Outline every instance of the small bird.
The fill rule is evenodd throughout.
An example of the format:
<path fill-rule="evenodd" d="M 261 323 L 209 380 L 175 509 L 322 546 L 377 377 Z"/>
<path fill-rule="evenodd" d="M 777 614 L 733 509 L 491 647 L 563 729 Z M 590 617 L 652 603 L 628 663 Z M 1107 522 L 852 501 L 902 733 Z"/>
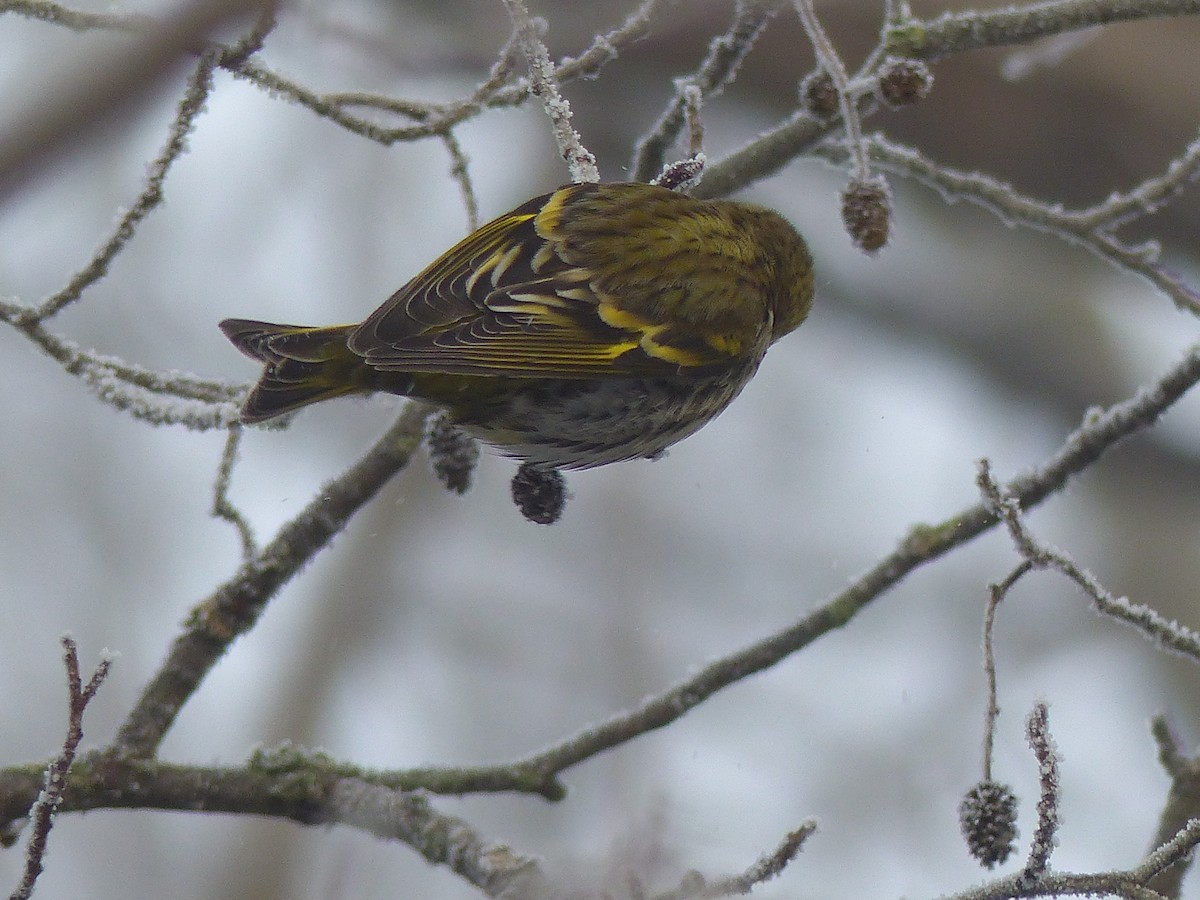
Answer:
<path fill-rule="evenodd" d="M 698 200 L 662 187 L 638 183 L 571 184 L 527 202 L 483 226 L 442 255 L 360 324 L 306 327 L 227 318 L 219 327 L 241 352 L 265 364 L 263 374 L 245 400 L 240 421 L 253 424 L 337 396 L 382 391 L 428 401 L 445 409 L 454 423 L 504 453 L 543 468 L 586 468 L 634 458 L 655 458 L 721 413 L 755 373 L 769 345 L 801 324 L 810 310 L 813 291 L 812 259 L 805 242 L 789 222 L 773 211 L 743 202 Z"/>

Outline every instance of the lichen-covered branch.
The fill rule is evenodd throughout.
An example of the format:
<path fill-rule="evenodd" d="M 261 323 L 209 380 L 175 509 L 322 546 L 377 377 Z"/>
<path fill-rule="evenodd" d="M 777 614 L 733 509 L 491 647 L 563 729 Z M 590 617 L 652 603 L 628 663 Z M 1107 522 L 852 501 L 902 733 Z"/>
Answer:
<path fill-rule="evenodd" d="M 1200 13 L 1200 0 L 1051 0 L 984 11 L 947 12 L 931 20 L 908 19 L 892 26 L 887 36 L 887 48 L 890 52 L 933 60 L 973 50 L 1027 43 L 1042 38 L 1099 25 L 1162 17 L 1173 17 Z"/>
<path fill-rule="evenodd" d="M 394 424 L 354 466 L 324 486 L 302 512 L 279 530 L 274 539 L 239 569 L 237 573 L 193 609 L 181 634 L 177 637 L 158 673 L 152 679 L 119 731 L 114 747 L 119 754 L 136 757 L 152 756 L 184 704 L 232 642 L 252 627 L 272 597 L 318 552 L 327 545 L 362 505 L 371 499 L 393 474 L 406 465 L 421 441 L 427 407 L 411 402 Z"/>

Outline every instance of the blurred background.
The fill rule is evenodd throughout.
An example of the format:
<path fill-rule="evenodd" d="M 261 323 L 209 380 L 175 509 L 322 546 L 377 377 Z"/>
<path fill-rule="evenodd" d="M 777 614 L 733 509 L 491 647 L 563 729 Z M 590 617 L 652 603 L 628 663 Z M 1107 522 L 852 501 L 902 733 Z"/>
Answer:
<path fill-rule="evenodd" d="M 442 491 L 422 458 L 395 479 L 273 603 L 254 632 L 234 645 L 180 717 L 161 751 L 165 760 L 234 764 L 285 739 L 374 767 L 509 761 L 563 738 L 804 615 L 892 548 L 913 523 L 939 521 L 976 501 L 974 460 L 987 455 L 1003 479 L 1045 459 L 1091 407 L 1127 397 L 1175 361 L 1198 328 L 1147 287 L 1083 251 L 897 179 L 894 241 L 873 259 L 856 252 L 839 224 L 841 172 L 803 158 L 741 195 L 781 210 L 810 239 L 818 267 L 818 299 L 809 323 L 773 349 L 757 378 L 723 417 L 657 462 L 633 462 L 568 476 L 573 496 L 559 525 L 527 524 L 508 499 L 513 462 L 485 454 L 472 492 L 461 498 Z M 567 772 L 564 803 L 501 795 L 434 802 L 572 878 L 620 886 L 628 870 L 665 889 L 690 867 L 712 876 L 743 869 L 808 816 L 821 828 L 765 897 L 926 896 L 962 889 L 983 879 L 958 837 L 957 800 L 978 777 L 985 691 L 978 644 L 986 590 L 1017 562 L 1006 536 L 992 533 L 913 575 L 852 622 L 776 668 L 728 689 L 675 724 Z M 467 230 L 467 218 L 439 141 L 380 147 L 221 72 L 158 208 L 101 281 L 50 325 L 73 341 L 145 366 L 247 381 L 256 374 L 215 329 L 227 315 L 314 324 L 359 320 Z M 150 427 L 108 407 L 13 329 L 0 329 L 0 622 L 0 761 L 45 760 L 62 743 L 66 706 L 58 635 L 71 631 L 88 665 L 107 647 L 121 654 L 85 721 L 85 747 L 108 743 L 192 606 L 238 566 L 235 531 L 207 514 L 224 434 Z M 1200 21 L 1180 18 L 1124 25 L 936 63 L 933 93 L 921 106 L 864 123 L 958 168 L 983 170 L 1043 199 L 1088 205 L 1159 172 L 1195 135 L 1200 116 Z M 1196 669 L 1092 614 L 1080 592 L 1054 574 L 1024 580 L 998 614 L 1000 716 L 995 773 L 1022 797 L 1020 866 L 1031 827 L 1037 768 L 1023 738 L 1025 713 L 1043 698 L 1064 760 L 1064 822 L 1054 868 L 1081 871 L 1131 866 L 1147 848 L 1168 785 L 1145 724 L 1165 710 L 1189 746 L 1198 735 Z M 477 892 L 407 849 L 350 830 L 199 814 L 102 811 L 58 819 L 39 897 L 470 898 Z M 1030 516 L 1037 535 L 1066 549 L 1113 590 L 1195 628 L 1200 567 L 1200 410 L 1189 396 L 1148 433 L 1121 446 Z M 259 61 L 318 91 L 371 90 L 428 101 L 459 98 L 480 82 L 510 30 L 501 4 L 488 1 L 286 3 Z M 165 140 L 189 67 L 180 65 L 150 98 L 10 193 L 0 208 L 0 293 L 32 303 L 60 289 L 107 237 Z M 578 128 L 608 181 L 622 179 L 635 141 L 732 18 L 733 3 L 699 0 L 662 6 L 649 34 L 591 80 L 567 85 Z M 388 427 L 400 401 L 378 397 L 319 405 L 282 432 L 248 432 L 231 494 L 265 540 Z M 568 179 L 540 108 L 487 112 L 459 128 L 485 220 Z M 709 158 L 719 159 L 786 115 L 813 57 L 792 11 L 773 22 L 733 88 L 704 106 Z M 0 120 L 7 128 L 59 83 L 61 61 L 120 40 L 9 15 L 0 19 Z M 575 54 L 630 12 L 632 2 L 537 0 L 552 55 Z M 1195 186 L 1132 233 L 1161 239 L 1167 260 L 1196 285 L 1199 208 Z M 852 68 L 878 39 L 882 3 L 843 0 L 816 7 Z M 21 849 L 0 852 L 0 884 L 17 884 Z M 961 4 L 912 3 L 926 17 Z"/>

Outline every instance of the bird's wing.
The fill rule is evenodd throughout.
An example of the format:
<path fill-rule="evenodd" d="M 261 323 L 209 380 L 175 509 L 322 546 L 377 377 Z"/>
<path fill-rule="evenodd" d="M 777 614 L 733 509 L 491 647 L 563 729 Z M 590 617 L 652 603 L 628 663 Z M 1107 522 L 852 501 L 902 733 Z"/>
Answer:
<path fill-rule="evenodd" d="M 564 208 L 596 186 L 574 185 L 535 199 L 487 224 L 445 253 L 366 319 L 350 338 L 349 347 L 376 370 L 532 377 L 642 376 L 708 372 L 727 366 L 745 350 L 725 335 L 687 327 L 669 319 L 670 303 L 642 302 L 633 310 L 621 292 L 605 292 L 606 285 L 627 283 L 644 294 L 658 272 L 650 270 L 642 281 L 598 278 L 596 267 L 589 265 L 588 245 L 574 247 L 564 260 L 558 225 Z M 638 241 L 636 234 L 614 233 L 596 240 L 610 242 L 604 250 L 610 258 L 616 241 Z"/>

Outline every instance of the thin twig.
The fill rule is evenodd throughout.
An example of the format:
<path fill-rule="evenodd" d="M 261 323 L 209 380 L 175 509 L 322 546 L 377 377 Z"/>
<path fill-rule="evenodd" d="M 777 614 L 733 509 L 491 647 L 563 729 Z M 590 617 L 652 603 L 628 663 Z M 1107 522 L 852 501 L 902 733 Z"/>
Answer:
<path fill-rule="evenodd" d="M 1047 704 L 1038 702 L 1028 717 L 1026 725 L 1027 737 L 1038 763 L 1039 771 L 1039 798 L 1036 805 L 1037 819 L 1027 861 L 1021 873 L 1021 881 L 1031 887 L 1039 881 L 1048 870 L 1049 860 L 1057 841 L 1061 784 L 1058 753 L 1049 730 Z"/>
<path fill-rule="evenodd" d="M 276 28 L 278 10 L 281 0 L 261 0 L 261 9 L 253 26 L 245 35 L 232 45 L 222 51 L 220 58 L 220 66 L 227 68 L 233 68 L 239 66 L 252 56 L 261 50 L 267 37 Z"/>
<path fill-rule="evenodd" d="M 1186 755 L 1164 716 L 1160 714 L 1152 719 L 1151 730 L 1158 747 L 1160 764 L 1171 779 L 1171 785 L 1160 815 L 1156 833 L 1151 842 L 1154 849 L 1147 861 L 1155 860 L 1148 886 L 1166 897 L 1180 897 L 1183 880 L 1194 864 L 1194 856 L 1184 853 L 1172 860 L 1166 858 L 1178 845 L 1177 840 L 1184 831 L 1194 831 L 1200 818 L 1200 757 Z"/>
<path fill-rule="evenodd" d="M 134 203 L 121 217 L 111 236 L 104 242 L 86 266 L 74 275 L 65 287 L 42 302 L 34 313 L 39 322 L 55 315 L 68 305 L 78 300 L 84 290 L 105 276 L 118 253 L 134 236 L 139 225 L 162 202 L 164 181 L 173 165 L 186 151 L 187 138 L 211 91 L 213 74 L 219 60 L 218 51 L 210 50 L 203 56 L 191 75 L 163 149 L 151 165 L 145 185 Z"/>
<path fill-rule="evenodd" d="M 80 60 L 75 71 L 67 73 L 48 98 L 45 91 L 30 91 L 30 102 L 37 106 L 21 111 L 11 119 L 22 126 L 0 129 L 0 201 L 67 150 L 85 145 L 88 137 L 103 124 L 150 97 L 181 59 L 185 59 L 207 45 L 210 34 L 246 12 L 250 0 L 199 0 L 174 6 L 172 13 L 142 30 L 145 18 L 138 18 L 134 46 L 126 46 L 89 60 Z M 215 45 L 201 53 L 209 67 L 221 50 Z M 21 4 L 22 12 L 31 4 Z"/>
<path fill-rule="evenodd" d="M 1194 181 L 1200 173 L 1200 136 L 1190 142 L 1179 155 L 1170 161 L 1161 175 L 1145 179 L 1130 191 L 1113 193 L 1104 201 L 1092 207 L 1067 215 L 1066 219 L 1080 232 L 1097 231 L 1110 232 L 1126 224 L 1156 212 L 1180 194 L 1190 181 Z"/>
<path fill-rule="evenodd" d="M 77 32 L 85 32 L 95 30 L 111 30 L 135 33 L 148 32 L 160 23 L 154 17 L 140 13 L 98 13 L 74 10 L 50 0 L 0 0 L 0 13 L 12 12 L 34 19 L 61 26 Z"/>
<path fill-rule="evenodd" d="M 1184 860 L 1196 847 L 1200 840 L 1200 818 L 1192 818 L 1168 841 L 1157 848 L 1148 855 L 1141 865 L 1132 871 L 1135 877 L 1148 879 L 1158 874 L 1163 870 Z"/>
<path fill-rule="evenodd" d="M 1095 214 L 1088 210 L 1078 213 L 1066 210 L 1060 205 L 1039 200 L 1019 193 L 1010 186 L 982 173 L 963 171 L 935 163 L 913 148 L 897 145 L 879 134 L 869 138 L 870 153 L 877 165 L 927 184 L 949 200 L 963 199 L 990 211 L 1007 224 L 1018 224 L 1052 234 L 1070 243 L 1084 247 L 1133 274 L 1141 276 L 1169 297 L 1178 308 L 1200 317 L 1200 295 L 1179 276 L 1160 265 L 1155 258 L 1155 248 L 1130 247 L 1106 232 L 1093 227 Z M 847 148 L 825 142 L 814 149 L 815 154 L 840 162 L 846 158 Z M 1193 143 L 1167 167 L 1170 173 L 1186 167 L 1181 161 L 1193 159 Z M 710 166 L 703 188 L 709 188 L 713 180 Z M 1118 205 L 1123 212 L 1128 206 L 1122 200 Z M 1158 186 L 1160 177 L 1149 180 Z"/>
<path fill-rule="evenodd" d="M 818 62 L 828 72 L 837 92 L 841 116 L 846 132 L 847 143 L 854 163 L 853 180 L 864 181 L 870 177 L 870 169 L 857 107 L 851 92 L 851 81 L 843 61 L 822 27 L 813 7 L 812 0 L 794 0 L 798 15 L 813 46 Z"/>
<path fill-rule="evenodd" d="M 68 777 L 83 735 L 82 722 L 84 711 L 107 676 L 112 660 L 108 655 L 102 657 L 86 685 L 82 683 L 76 642 L 67 634 L 61 638 L 68 683 L 68 729 L 60 753 L 45 770 L 43 788 L 29 813 L 32 825 L 21 882 L 11 895 L 11 900 L 28 900 L 42 871 L 49 833 L 53 825 L 54 815 L 61 804 Z"/>
<path fill-rule="evenodd" d="M 687 86 L 684 91 L 685 109 L 685 116 L 688 134 L 688 157 L 695 158 L 704 152 L 704 135 L 705 131 L 702 114 L 704 95 L 699 87 L 693 84 Z"/>
<path fill-rule="evenodd" d="M 700 98 L 717 95 L 736 78 L 741 65 L 766 27 L 782 6 L 782 0 L 738 0 L 733 21 L 725 33 L 710 42 L 707 55 L 693 74 L 676 80 L 676 92 L 647 134 L 638 140 L 631 168 L 633 181 L 647 182 L 664 167 L 667 152 L 688 120 L 689 103 L 699 103 L 689 98 L 689 91 L 698 92 Z"/>
<path fill-rule="evenodd" d="M 560 83 L 582 77 L 587 78 L 594 77 L 604 65 L 616 59 L 621 49 L 645 36 L 649 32 L 650 22 L 663 0 L 643 0 L 620 24 L 607 32 L 595 36 L 591 45 L 576 57 L 564 57 L 555 68 Z"/>
<path fill-rule="evenodd" d="M 719 898 L 749 894 L 753 889 L 778 876 L 795 860 L 806 842 L 817 830 L 816 821 L 808 820 L 787 834 L 773 851 L 764 855 L 742 873 L 708 881 L 700 890 L 691 892 L 683 891 L 661 896 L 655 900 L 681 900 L 685 897 L 706 898 Z"/>
<path fill-rule="evenodd" d="M 257 547 L 252 529 L 247 518 L 231 501 L 228 494 L 233 470 L 237 458 L 237 454 L 244 431 L 240 423 L 230 426 L 214 483 L 213 496 L 212 515 L 228 522 L 234 527 L 239 537 L 244 563 L 250 563 L 257 551 Z"/>
<path fill-rule="evenodd" d="M 456 135 L 452 131 L 448 131 L 441 137 L 451 159 L 450 175 L 459 186 L 467 215 L 468 233 L 474 233 L 480 226 L 478 201 L 469 169 L 469 161 Z"/>
<path fill-rule="evenodd" d="M 225 428 L 237 421 L 238 411 L 235 401 L 245 393 L 245 385 L 197 376 L 188 373 L 147 369 L 85 348 L 39 324 L 35 307 L 0 298 L 0 320 L 11 324 L 73 376 L 79 377 L 103 402 L 152 424 L 161 425 L 180 424 L 197 431 Z"/>
<path fill-rule="evenodd" d="M 1042 543 L 1034 537 L 1021 513 L 1022 503 L 1008 489 L 997 484 L 991 474 L 988 460 L 979 461 L 977 480 L 989 510 L 1003 520 L 1018 551 L 1031 568 L 1056 570 L 1073 580 L 1092 600 L 1097 611 L 1132 627 L 1159 647 L 1176 653 L 1195 662 L 1200 662 L 1200 634 L 1176 622 L 1167 619 L 1147 606 L 1130 602 L 1127 598 L 1117 597 L 1105 588 L 1093 574 L 1081 566 L 1062 550 Z"/>
<path fill-rule="evenodd" d="M 988 702 L 985 714 L 985 728 L 983 746 L 983 780 L 992 781 L 992 769 L 995 727 L 1000 711 L 998 703 L 997 677 L 994 653 L 994 627 L 996 610 L 1013 585 L 1032 568 L 1032 564 L 1026 560 L 1021 563 L 1001 582 L 989 586 L 989 599 L 985 609 L 983 636 L 983 662 L 987 683 Z"/>
<path fill-rule="evenodd" d="M 571 108 L 559 89 L 554 67 L 540 33 L 539 29 L 522 0 L 502 0 L 513 22 L 520 46 L 527 60 L 530 82 L 529 91 L 539 98 L 552 124 L 552 128 L 560 154 L 567 164 L 571 179 L 574 183 L 594 183 L 600 180 L 595 157 L 583 144 L 580 136 L 573 126 Z"/>

